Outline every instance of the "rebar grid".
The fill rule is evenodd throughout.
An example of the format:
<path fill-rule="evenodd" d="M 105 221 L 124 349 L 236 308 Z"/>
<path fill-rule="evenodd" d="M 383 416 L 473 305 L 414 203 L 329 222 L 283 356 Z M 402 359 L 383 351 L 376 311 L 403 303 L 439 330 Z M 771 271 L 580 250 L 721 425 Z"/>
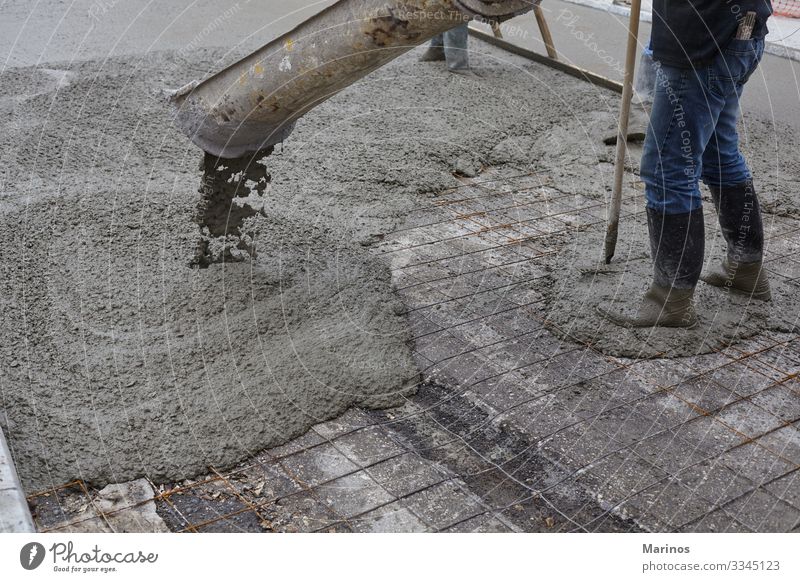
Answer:
<path fill-rule="evenodd" d="M 559 340 L 545 328 L 546 308 L 536 287 L 542 276 L 535 268 L 582 230 L 605 227 L 605 202 L 559 190 L 546 175 L 506 168 L 489 170 L 416 209 L 405 226 L 386 236 L 380 252 L 389 260 L 414 333 L 414 352 L 422 372 L 418 390 L 399 410 L 382 411 L 353 410 L 343 418 L 316 426 L 306 435 L 226 472 L 209 466 L 209 477 L 177 484 L 151 484 L 159 511 L 176 531 L 363 531 L 385 519 L 408 519 L 393 529 L 439 531 L 792 531 L 800 527 L 800 381 L 800 342 L 795 335 L 766 332 L 710 354 L 671 361 L 625 359 L 604 355 L 591 345 Z M 765 214 L 768 234 L 766 264 L 771 276 L 784 285 L 800 287 L 800 271 L 790 249 L 800 238 L 800 221 Z M 34 510 L 41 499 L 71 488 L 94 511 L 54 524 L 33 514 L 41 531 L 54 531 L 99 518 L 112 530 L 111 519 L 92 503 L 93 493 L 80 481 L 29 496 Z M 642 218 L 637 194 L 624 197 L 622 221 Z M 408 465 L 418 468 L 402 478 L 391 472 Z M 118 509 L 122 512 L 141 506 L 142 502 Z M 363 454 L 372 447 L 383 452 Z"/>

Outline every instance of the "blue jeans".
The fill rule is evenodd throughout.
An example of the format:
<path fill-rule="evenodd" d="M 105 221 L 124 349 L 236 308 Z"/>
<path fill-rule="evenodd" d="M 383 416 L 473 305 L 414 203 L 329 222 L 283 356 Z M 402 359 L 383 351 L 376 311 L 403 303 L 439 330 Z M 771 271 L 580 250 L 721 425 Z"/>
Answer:
<path fill-rule="evenodd" d="M 451 70 L 460 70 L 469 69 L 468 41 L 469 33 L 468 24 L 465 23 L 436 36 L 431 39 L 430 46 L 435 47 L 443 47 L 444 49 L 447 67 Z"/>
<path fill-rule="evenodd" d="M 702 206 L 699 185 L 700 177 L 708 186 L 723 187 L 738 185 L 750 180 L 752 176 L 739 149 L 736 125 L 740 112 L 739 101 L 745 84 L 760 62 L 764 49 L 764 39 L 737 40 L 733 39 L 708 66 L 696 69 L 683 69 L 657 64 L 655 96 L 641 163 L 641 177 L 645 184 L 647 207 L 669 214 L 692 212 Z"/>

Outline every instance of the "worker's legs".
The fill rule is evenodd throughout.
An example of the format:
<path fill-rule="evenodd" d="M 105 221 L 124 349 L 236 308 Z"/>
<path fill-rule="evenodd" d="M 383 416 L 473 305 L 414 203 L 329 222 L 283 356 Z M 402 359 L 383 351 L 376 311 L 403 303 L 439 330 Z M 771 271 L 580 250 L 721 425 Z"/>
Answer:
<path fill-rule="evenodd" d="M 470 69 L 468 50 L 468 25 L 465 23 L 445 32 L 443 35 L 444 50 L 448 69 L 452 71 L 461 71 Z"/>
<path fill-rule="evenodd" d="M 694 289 L 699 278 L 703 260 L 705 242 L 703 213 L 702 207 L 687 213 L 669 214 L 648 207 L 647 214 L 651 253 L 654 265 L 654 273 L 650 287 L 641 300 L 630 305 L 636 310 L 628 310 L 625 305 L 620 307 L 598 306 L 600 314 L 616 324 L 627 327 L 692 327 L 696 325 L 697 319 L 693 304 Z"/>
<path fill-rule="evenodd" d="M 722 52 L 711 66 L 708 91 L 725 99 L 713 131 L 706 146 L 703 156 L 702 178 L 709 187 L 727 187 L 745 183 L 753 178 L 739 149 L 737 123 L 740 113 L 740 100 L 745 84 L 756 68 L 763 54 L 764 46 L 764 39 L 733 40 Z"/>
<path fill-rule="evenodd" d="M 710 66 L 694 70 L 660 66 L 657 73 L 653 109 L 641 163 L 641 175 L 645 185 L 647 207 L 671 214 L 690 212 L 702 206 L 698 181 L 701 175 L 707 183 L 719 186 L 741 183 L 750 178 L 750 173 L 738 150 L 738 139 L 736 132 L 739 99 L 743 86 L 757 65 L 763 50 L 763 40 L 733 40 L 718 56 Z"/>
<path fill-rule="evenodd" d="M 614 323 L 631 327 L 667 326 L 672 327 L 691 327 L 697 323 L 692 301 L 695 287 L 702 269 L 705 235 L 699 184 L 703 151 L 712 133 L 724 99 L 709 97 L 706 90 L 708 72 L 660 66 L 657 71 L 653 106 L 641 163 L 641 178 L 645 182 L 646 206 L 651 253 L 655 265 L 651 287 L 640 301 L 634 315 L 628 315 L 624 311 L 599 308 L 602 314 Z"/>
<path fill-rule="evenodd" d="M 682 69 L 665 66 L 659 67 L 652 113 L 641 164 L 641 176 L 645 184 L 648 225 L 654 268 L 654 277 L 650 289 L 640 303 L 636 316 L 601 310 L 610 319 L 620 324 L 638 327 L 663 326 L 692 326 L 696 321 L 692 305 L 692 296 L 702 268 L 704 248 L 704 232 L 699 177 L 717 184 L 722 191 L 750 174 L 739 154 L 735 126 L 741 89 L 757 65 L 763 49 L 763 41 L 755 40 L 744 41 L 734 40 L 721 52 L 710 66 L 696 69 Z M 764 289 L 759 262 L 755 270 L 734 270 L 732 277 L 738 286 L 749 284 L 754 295 Z M 738 220 L 742 220 L 741 207 L 729 204 L 730 208 L 737 207 Z M 715 141 L 712 149 L 706 151 L 713 137 Z M 739 192 L 739 198 L 747 197 L 745 192 Z M 727 205 L 720 199 L 720 208 Z"/>
<path fill-rule="evenodd" d="M 644 182 L 647 208 L 669 214 L 689 213 L 702 207 L 699 185 L 704 150 L 714 132 L 720 113 L 726 102 L 725 98 L 706 90 L 709 73 L 708 69 L 693 70 L 664 66 L 660 66 L 657 73 L 653 107 L 641 163 L 641 177 Z"/>
<path fill-rule="evenodd" d="M 752 176 L 744 158 L 739 149 L 739 140 L 736 126 L 740 111 L 739 102 L 743 85 L 739 85 L 728 99 L 720 115 L 714 132 L 704 152 L 703 159 L 702 178 L 710 190 L 718 215 L 723 236 L 728 244 L 729 255 L 733 256 L 735 250 L 739 259 L 751 262 L 761 260 L 763 249 L 763 230 L 758 202 L 752 183 Z"/>
<path fill-rule="evenodd" d="M 419 60 L 425 62 L 446 61 L 448 69 L 455 72 L 466 71 L 470 70 L 468 51 L 468 25 L 465 23 L 432 38 L 428 47 Z"/>
<path fill-rule="evenodd" d="M 744 293 L 758 299 L 769 300 L 771 296 L 768 282 L 762 267 L 764 237 L 760 208 L 750 171 L 740 151 L 736 126 L 740 111 L 739 101 L 745 84 L 756 67 L 763 53 L 764 40 L 736 41 L 723 52 L 723 57 L 717 60 L 712 89 L 728 97 L 703 156 L 702 178 L 709 188 L 717 211 L 722 233 L 727 243 L 727 253 L 721 264 L 704 276 L 703 280 L 713 285 Z"/>
<path fill-rule="evenodd" d="M 431 39 L 428 47 L 420 58 L 420 62 L 430 62 L 445 61 L 446 57 L 444 47 L 444 34 L 438 34 Z"/>
<path fill-rule="evenodd" d="M 740 151 L 737 125 L 740 109 L 739 100 L 743 86 L 727 98 L 717 120 L 716 126 L 703 153 L 702 162 L 702 178 L 705 184 L 710 187 L 717 187 L 732 186 L 749 181 L 752 176 L 745 160 Z"/>
<path fill-rule="evenodd" d="M 646 202 L 655 267 L 654 280 L 656 284 L 682 289 L 692 289 L 698 281 L 703 260 L 704 236 L 699 178 L 702 170 L 703 153 L 726 102 L 725 98 L 708 90 L 709 69 L 693 70 L 662 66 L 658 70 L 651 118 L 641 163 L 641 175 L 645 185 Z"/>

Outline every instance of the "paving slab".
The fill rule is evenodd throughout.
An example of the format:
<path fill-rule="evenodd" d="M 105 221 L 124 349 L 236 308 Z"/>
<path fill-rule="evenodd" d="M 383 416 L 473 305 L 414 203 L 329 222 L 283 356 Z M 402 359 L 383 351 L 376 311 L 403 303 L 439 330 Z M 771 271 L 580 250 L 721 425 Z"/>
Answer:
<path fill-rule="evenodd" d="M 689 524 L 683 526 L 677 530 L 680 533 L 753 533 L 753 531 L 730 515 L 722 509 L 719 509 L 709 512 L 696 522 Z"/>
<path fill-rule="evenodd" d="M 261 526 L 264 531 L 295 533 L 326 531 L 350 531 L 350 527 L 342 522 L 342 516 L 338 516 L 322 503 L 316 499 L 312 493 L 304 492 L 299 494 L 286 497 L 259 509 L 259 513 L 262 518 Z"/>
<path fill-rule="evenodd" d="M 627 509 L 636 513 L 636 521 L 653 531 L 675 530 L 708 514 L 709 502 L 679 482 L 671 480 L 667 480 L 656 484 L 630 498 L 624 502 Z"/>
<path fill-rule="evenodd" d="M 419 491 L 437 483 L 451 476 L 447 471 L 438 464 L 422 458 L 415 452 L 410 452 L 386 461 L 375 464 L 368 469 L 370 476 L 383 486 L 389 493 L 399 498 L 405 497 L 410 494 Z"/>
<path fill-rule="evenodd" d="M 429 527 L 400 502 L 396 502 L 384 506 L 358 517 L 348 520 L 354 532 L 365 533 L 420 533 L 429 531 Z"/>
<path fill-rule="evenodd" d="M 390 458 L 400 456 L 407 450 L 380 428 L 374 427 L 360 429 L 335 439 L 335 447 L 353 462 L 362 467 L 370 466 Z"/>
<path fill-rule="evenodd" d="M 484 508 L 479 504 L 476 498 L 465 492 L 463 488 L 453 481 L 449 481 L 431 487 L 405 498 L 405 506 L 434 529 L 439 530 L 453 526 L 457 522 L 462 521 L 482 512 Z"/>
<path fill-rule="evenodd" d="M 383 505 L 389 504 L 397 499 L 389 493 L 364 470 L 359 472 L 339 478 L 315 488 L 315 497 L 321 501 L 337 515 L 346 519 L 364 514 Z"/>
<path fill-rule="evenodd" d="M 766 483 L 786 474 L 798 467 L 784 460 L 756 443 L 748 443 L 737 447 L 721 455 L 719 460 L 736 473 L 759 485 Z"/>
<path fill-rule="evenodd" d="M 786 426 L 777 430 L 761 436 L 756 442 L 781 458 L 800 467 L 800 432 L 799 427 L 796 423 L 795 425 Z"/>
<path fill-rule="evenodd" d="M 785 503 L 769 492 L 759 488 L 753 492 L 743 496 L 725 506 L 725 511 L 731 515 L 739 522 L 754 531 L 763 531 L 767 525 L 772 531 L 783 532 L 789 532 L 796 528 L 800 520 L 800 510 Z"/>
<path fill-rule="evenodd" d="M 289 476 L 305 486 L 312 487 L 330 481 L 347 474 L 353 473 L 359 470 L 359 466 L 351 461 L 330 443 L 326 443 L 310 449 L 296 453 L 283 459 L 279 462 Z"/>
<path fill-rule="evenodd" d="M 450 533 L 510 533 L 515 531 L 511 526 L 507 524 L 502 520 L 488 513 L 474 518 L 469 519 L 443 531 Z"/>
<path fill-rule="evenodd" d="M 796 470 L 765 485 L 764 488 L 771 492 L 776 497 L 791 505 L 796 509 L 800 509 L 800 471 Z"/>

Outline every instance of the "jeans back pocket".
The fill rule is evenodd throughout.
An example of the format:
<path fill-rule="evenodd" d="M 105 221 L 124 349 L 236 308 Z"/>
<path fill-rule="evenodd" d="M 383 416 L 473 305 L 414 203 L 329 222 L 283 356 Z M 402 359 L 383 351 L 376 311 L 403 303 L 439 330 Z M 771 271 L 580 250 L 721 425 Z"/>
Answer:
<path fill-rule="evenodd" d="M 733 39 L 723 48 L 711 64 L 709 70 L 709 82 L 711 90 L 723 97 L 739 91 L 756 69 L 763 55 L 764 45 L 763 39 L 751 39 L 745 40 Z"/>

